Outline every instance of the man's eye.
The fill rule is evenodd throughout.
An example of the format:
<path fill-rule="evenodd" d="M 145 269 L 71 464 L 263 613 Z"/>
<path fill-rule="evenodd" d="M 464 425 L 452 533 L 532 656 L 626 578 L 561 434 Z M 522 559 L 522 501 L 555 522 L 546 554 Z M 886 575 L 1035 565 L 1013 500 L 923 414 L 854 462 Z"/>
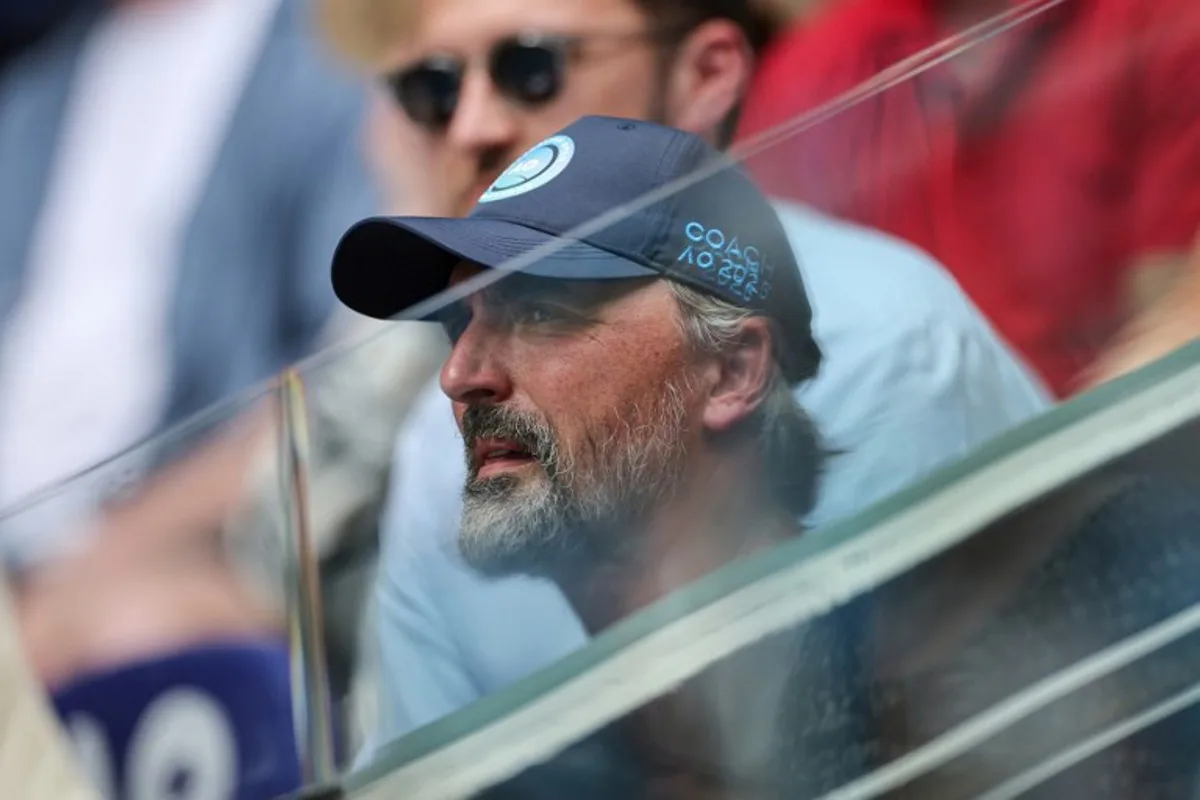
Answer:
<path fill-rule="evenodd" d="M 531 306 L 520 311 L 518 317 L 519 321 L 526 324 L 539 324 L 553 321 L 559 318 L 550 308 L 543 306 Z"/>
<path fill-rule="evenodd" d="M 514 310 L 513 318 L 516 323 L 527 325 L 536 325 L 568 322 L 578 317 L 567 309 L 556 305 L 540 303 L 525 304 Z"/>

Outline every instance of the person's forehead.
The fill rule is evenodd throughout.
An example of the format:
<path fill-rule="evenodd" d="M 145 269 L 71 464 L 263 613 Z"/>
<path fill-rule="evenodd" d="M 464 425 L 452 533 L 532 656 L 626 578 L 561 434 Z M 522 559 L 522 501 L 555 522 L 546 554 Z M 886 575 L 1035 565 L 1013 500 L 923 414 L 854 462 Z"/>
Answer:
<path fill-rule="evenodd" d="M 598 280 L 579 280 L 552 278 L 520 273 L 511 273 L 500 276 L 469 262 L 460 262 L 451 273 L 449 286 L 460 287 L 465 283 L 470 283 L 469 289 L 480 287 L 466 296 L 477 298 L 489 305 L 503 305 L 526 300 L 550 300 L 581 306 L 602 305 L 663 281 L 653 278 Z M 489 276 L 474 281 L 481 275 Z"/>
<path fill-rule="evenodd" d="M 655 304 L 665 311 L 671 304 L 670 293 L 663 280 L 655 278 L 600 280 L 570 280 L 515 273 L 498 276 L 472 262 L 461 262 L 452 270 L 449 285 L 453 288 L 468 284 L 468 294 L 460 300 L 448 304 L 447 311 L 453 315 L 473 306 L 502 310 L 521 306 L 528 302 L 549 302 L 582 311 L 597 310 L 637 294 L 643 296 L 643 302 Z"/>
<path fill-rule="evenodd" d="M 633 0 L 420 0 L 413 20 L 412 35 L 396 45 L 392 60 L 400 60 L 418 53 L 441 50 L 471 53 L 487 47 L 498 39 L 526 31 L 539 31 L 568 33 L 610 29 L 623 30 L 641 23 L 645 15 Z"/>

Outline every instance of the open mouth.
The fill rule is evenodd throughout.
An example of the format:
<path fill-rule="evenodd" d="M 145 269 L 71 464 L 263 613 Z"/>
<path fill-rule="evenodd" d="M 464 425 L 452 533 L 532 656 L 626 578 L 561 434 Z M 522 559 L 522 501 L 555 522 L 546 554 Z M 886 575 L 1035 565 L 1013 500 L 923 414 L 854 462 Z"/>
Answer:
<path fill-rule="evenodd" d="M 475 444 L 472 451 L 474 472 L 478 478 L 486 478 L 534 464 L 536 460 L 530 451 L 515 441 L 496 439 L 480 439 Z"/>

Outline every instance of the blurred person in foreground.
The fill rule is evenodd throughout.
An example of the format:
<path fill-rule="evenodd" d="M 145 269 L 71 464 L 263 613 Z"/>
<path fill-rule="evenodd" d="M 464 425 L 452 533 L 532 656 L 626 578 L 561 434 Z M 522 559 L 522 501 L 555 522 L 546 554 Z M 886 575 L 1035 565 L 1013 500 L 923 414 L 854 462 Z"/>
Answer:
<path fill-rule="evenodd" d="M 824 369 L 793 247 L 772 208 L 747 177 L 699 137 L 651 123 L 588 116 L 544 141 L 501 173 L 466 219 L 410 217 L 368 219 L 347 233 L 334 256 L 333 283 L 341 300 L 365 315 L 386 319 L 453 288 L 460 293 L 427 314 L 445 327 L 453 346 L 439 377 L 462 437 L 467 470 L 457 547 L 470 568 L 492 578 L 521 575 L 554 581 L 592 635 L 725 564 L 793 539 L 816 500 L 824 455 L 820 435 L 791 390 Z M 809 799 L 831 792 L 981 708 L 980 698 L 1005 696 L 1093 651 L 1116 643 L 1200 602 L 1200 497 L 1187 489 L 1192 475 L 1141 482 L 1112 476 L 1022 524 L 987 532 L 874 592 L 795 630 L 755 643 L 623 719 L 541 774 L 541 796 Z M 1017 741 L 984 742 L 958 762 L 915 781 L 913 797 L 967 797 L 1037 766 L 1138 705 L 1141 693 L 1180 683 L 1194 686 L 1200 640 L 1169 660 L 1175 676 L 1140 662 L 1108 683 L 1102 702 L 1088 686 L 1045 715 Z M 1197 711 L 1127 738 L 1052 777 L 1033 796 L 1188 800 L 1198 770 L 1194 757 Z M 600 212 L 705 170 L 705 175 L 599 231 L 572 234 Z M 488 276 L 515 254 L 548 245 L 559 247 L 513 273 Z M 726 269 L 703 257 L 720 248 Z M 586 771 L 570 773 L 590 747 Z M 952 596 L 954 607 L 929 601 Z"/>
<path fill-rule="evenodd" d="M 46 696 L 43 684 L 32 671 L 26 658 L 7 580 L 0 573 L 0 708 L 3 712 L 0 716 L 0 795 L 27 800 L 107 800 L 96 790 L 85 771 L 74 757 L 67 737 Z"/>
<path fill-rule="evenodd" d="M 617 0 L 441 0 L 425 2 L 332 0 L 324 6 L 331 38 L 379 78 L 372 137 L 376 161 L 393 188 L 392 208 L 406 215 L 453 216 L 466 212 L 509 161 L 584 114 L 606 114 L 664 122 L 724 146 L 758 51 L 783 19 L 783 9 L 756 2 Z M 796 389 L 799 402 L 813 415 L 837 455 L 822 474 L 819 502 L 806 521 L 814 528 L 857 512 L 1046 408 L 1046 394 L 939 266 L 920 251 L 869 230 L 841 223 L 799 205 L 774 203 L 813 304 L 815 336 L 827 358 L 817 379 Z M 455 543 L 461 522 L 464 467 L 448 401 L 433 382 L 420 395 L 400 434 L 382 534 L 380 573 L 375 588 L 371 645 L 381 652 L 376 741 L 391 739 L 515 681 L 583 645 L 588 636 L 554 584 L 525 578 L 486 580 L 462 564 Z M 323 420 L 321 427 L 354 428 L 365 407 L 389 405 L 390 397 L 360 392 L 355 403 L 348 400 L 340 417 Z"/>
<path fill-rule="evenodd" d="M 92 5 L 10 65 L 0 79 L 0 400 L 0 507 L 11 512 L 0 521 L 0 548 L 17 579 L 18 607 L 29 654 L 42 679 L 57 688 L 81 674 L 216 639 L 277 636 L 281 628 L 275 610 L 260 602 L 217 545 L 223 525 L 240 501 L 258 420 L 245 417 L 157 447 L 143 446 L 45 498 L 36 494 L 264 380 L 314 347 L 334 306 L 325 266 L 344 226 L 376 208 L 376 197 L 360 158 L 362 94 L 316 47 L 306 4 L 273 0 L 132 0 Z"/>
<path fill-rule="evenodd" d="M 982 311 L 1061 397 L 1119 371 L 1120 350 L 1171 315 L 1170 309 L 1196 303 L 1197 282 L 1180 280 L 1191 242 L 1200 226 L 1200 5 L 1190 0 L 1071 0 L 1019 3 L 1008 0 L 835 0 L 772 43 L 750 90 L 738 134 L 748 139 L 817 107 L 909 57 L 1000 13 L 1039 7 L 1042 12 L 917 74 L 747 162 L 769 192 L 806 202 L 833 215 L 895 234 L 923 248 L 944 263 Z M 1200 335 L 1200 316 L 1175 316 L 1176 323 Z"/>

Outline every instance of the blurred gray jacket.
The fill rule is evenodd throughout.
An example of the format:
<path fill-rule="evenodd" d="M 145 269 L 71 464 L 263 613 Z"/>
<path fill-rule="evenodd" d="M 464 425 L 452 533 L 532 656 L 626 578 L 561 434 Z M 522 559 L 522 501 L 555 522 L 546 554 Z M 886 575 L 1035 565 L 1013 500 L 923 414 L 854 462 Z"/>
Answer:
<path fill-rule="evenodd" d="M 359 151 L 364 94 L 351 77 L 339 74 L 319 51 L 308 25 L 306 2 L 285 2 L 280 5 L 239 100 L 217 159 L 202 189 L 178 254 L 179 265 L 171 331 L 173 375 L 171 398 L 160 426 L 168 426 L 268 377 L 288 363 L 310 352 L 326 324 L 335 302 L 328 279 L 329 256 L 346 226 L 376 209 L 377 201 Z M 0 317 L 8 315 L 20 297 L 32 234 L 43 202 L 79 54 L 95 17 L 81 18 L 15 64 L 0 81 L 0 242 Z"/>
<path fill-rule="evenodd" d="M 191 209 L 172 269 L 177 277 L 169 320 L 169 388 L 165 411 L 152 427 L 159 432 L 269 379 L 279 369 L 314 350 L 336 304 L 327 275 L 330 255 L 339 236 L 352 222 L 376 210 L 378 201 L 359 149 L 365 95 L 356 77 L 342 72 L 322 53 L 308 20 L 309 3 L 286 0 L 275 11 L 222 136 L 221 146 Z M 0 77 L 0 313 L 0 321 L 9 318 L 22 296 L 36 223 L 44 205 L 84 44 L 102 17 L 84 13 L 16 61 Z M 140 477 L 115 468 L 97 471 L 85 493 L 102 499 L 116 495 Z M 214 427 L 202 424 L 192 436 L 175 437 L 153 457 L 158 463 L 182 453 Z M 238 409 L 229 408 L 222 416 L 236 418 Z"/>

